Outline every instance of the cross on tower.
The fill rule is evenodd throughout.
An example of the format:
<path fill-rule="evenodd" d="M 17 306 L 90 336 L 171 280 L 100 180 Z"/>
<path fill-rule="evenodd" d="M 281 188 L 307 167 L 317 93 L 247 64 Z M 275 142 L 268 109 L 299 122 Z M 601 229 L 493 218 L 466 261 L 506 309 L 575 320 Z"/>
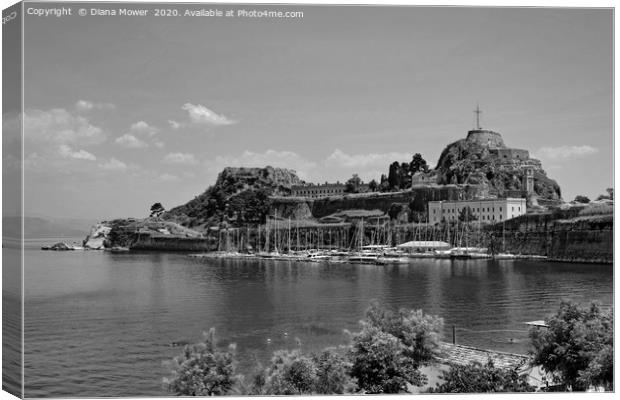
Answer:
<path fill-rule="evenodd" d="M 481 129 L 480 122 L 480 115 L 482 112 L 479 107 L 479 105 L 477 105 L 477 109 L 473 111 L 476 113 L 476 129 L 479 130 Z"/>

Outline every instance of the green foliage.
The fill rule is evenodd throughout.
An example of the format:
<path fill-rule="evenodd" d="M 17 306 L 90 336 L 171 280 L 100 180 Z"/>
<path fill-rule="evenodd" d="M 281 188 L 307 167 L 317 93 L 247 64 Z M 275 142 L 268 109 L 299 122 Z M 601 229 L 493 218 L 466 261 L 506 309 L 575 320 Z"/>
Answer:
<path fill-rule="evenodd" d="M 614 210 L 613 204 L 595 203 L 591 203 L 579 211 L 579 216 L 598 215 L 604 215 L 613 214 Z"/>
<path fill-rule="evenodd" d="M 235 374 L 236 365 L 235 354 L 235 345 L 230 345 L 227 351 L 217 350 L 213 327 L 208 333 L 204 333 L 204 341 L 196 344 L 185 346 L 183 353 L 172 361 L 172 376 L 163 380 L 169 390 L 177 395 L 192 396 L 202 396 L 223 395 L 230 392 L 239 379 Z"/>
<path fill-rule="evenodd" d="M 614 188 L 608 188 L 606 189 L 607 195 L 599 195 L 597 199 L 598 200 L 614 200 Z"/>
<path fill-rule="evenodd" d="M 574 200 L 574 202 L 588 204 L 586 203 L 590 203 L 590 199 L 586 196 L 582 195 L 577 195 Z"/>
<path fill-rule="evenodd" d="M 386 185 L 384 185 L 383 176 L 381 181 L 382 191 L 385 186 L 385 191 L 394 190 L 400 190 L 411 187 L 412 177 L 416 172 L 428 172 L 429 168 L 426 161 L 421 155 L 420 153 L 416 153 L 413 157 L 411 162 L 409 163 L 404 162 L 400 163 L 396 161 L 389 166 L 389 173 L 387 179 Z"/>
<path fill-rule="evenodd" d="M 371 192 L 376 192 L 379 188 L 379 183 L 374 179 L 373 179 L 369 182 L 368 187 Z"/>
<path fill-rule="evenodd" d="M 219 174 L 216 183 L 201 194 L 185 204 L 174 208 L 165 214 L 167 218 L 174 219 L 187 226 L 209 225 L 213 226 L 225 221 L 234 226 L 243 226 L 247 224 L 255 224 L 264 223 L 270 204 L 269 196 L 276 194 L 285 194 L 290 192 L 290 187 L 286 185 L 300 182 L 296 175 L 287 171 L 267 167 L 242 169 L 227 168 Z"/>
<path fill-rule="evenodd" d="M 389 208 L 387 213 L 389 217 L 393 220 L 398 218 L 401 213 L 405 212 L 409 215 L 409 208 L 407 204 L 399 203 L 392 203 Z"/>
<path fill-rule="evenodd" d="M 381 192 L 386 192 L 390 190 L 389 179 L 388 181 L 388 176 L 384 174 L 382 174 L 380 180 L 379 188 Z"/>
<path fill-rule="evenodd" d="M 424 314 L 422 310 L 414 310 L 402 308 L 396 312 L 383 308 L 378 302 L 372 302 L 366 313 L 366 319 L 364 323 L 377 328 L 395 337 L 401 341 L 405 347 L 406 355 L 412 358 L 417 366 L 426 365 L 430 362 L 438 350 L 443 328 L 443 319 L 432 315 Z"/>
<path fill-rule="evenodd" d="M 297 350 L 279 350 L 274 353 L 269 366 L 264 369 L 259 367 L 252 376 L 250 389 L 247 394 L 260 395 L 292 395 L 325 394 L 336 394 L 351 393 L 356 389 L 356 385 L 350 374 L 351 365 L 344 357 L 332 349 L 326 349 L 320 354 L 309 357 Z"/>
<path fill-rule="evenodd" d="M 162 215 L 165 211 L 165 210 L 161 203 L 157 202 L 152 205 L 150 209 L 150 217 L 158 217 Z"/>
<path fill-rule="evenodd" d="M 474 214 L 472 209 L 468 206 L 465 206 L 459 213 L 458 218 L 460 222 L 469 222 L 478 220 L 478 216 Z"/>
<path fill-rule="evenodd" d="M 443 320 L 434 316 L 424 315 L 421 310 L 413 310 L 401 309 L 395 313 L 382 307 L 374 301 L 366 313 L 366 319 L 361 322 L 362 330 L 353 335 L 353 342 L 350 354 L 352 365 L 351 375 L 357 379 L 359 387 L 369 393 L 397 393 L 406 391 L 408 384 L 420 386 L 426 383 L 426 376 L 419 371 L 420 366 L 428 364 L 437 350 L 443 325 Z"/>
<path fill-rule="evenodd" d="M 429 389 L 429 393 L 475 393 L 498 392 L 531 392 L 536 389 L 528 383 L 526 374 L 520 375 L 516 370 L 508 370 L 495 367 L 492 360 L 490 358 L 485 365 L 473 362 L 468 365 L 451 365 L 448 371 L 442 371 L 440 378 L 443 382 L 434 388 Z"/>
<path fill-rule="evenodd" d="M 405 346 L 394 336 L 382 331 L 377 327 L 366 325 L 354 336 L 352 349 L 350 355 L 353 364 L 351 374 L 357 380 L 359 387 L 367 393 L 395 393 L 406 392 L 408 383 L 420 386 L 425 383 L 425 377 L 417 370 L 414 360 L 405 355 Z"/>
<path fill-rule="evenodd" d="M 313 356 L 313 360 L 316 366 L 316 371 L 315 392 L 318 394 L 341 394 L 354 392 L 357 387 L 355 380 L 350 377 L 351 363 L 345 357 L 332 349 L 327 348 L 319 355 Z"/>
<path fill-rule="evenodd" d="M 544 370 L 552 374 L 559 383 L 574 390 L 584 391 L 591 385 L 602 386 L 609 390 L 613 390 L 613 310 L 604 311 L 594 302 L 587 308 L 580 306 L 573 302 L 563 301 L 558 312 L 547 320 L 548 329 L 533 328 L 530 335 L 534 349 L 534 364 L 541 365 Z"/>
<path fill-rule="evenodd" d="M 345 186 L 345 190 L 343 190 L 347 193 L 358 193 L 359 191 L 360 186 L 362 185 L 362 181 L 358 174 L 353 174 L 353 175 L 350 179 L 346 181 Z"/>
<path fill-rule="evenodd" d="M 412 159 L 412 160 L 409 165 L 409 173 L 412 175 L 418 172 L 428 172 L 429 168 L 427 163 L 420 153 L 415 153 Z"/>
<path fill-rule="evenodd" d="M 301 354 L 299 350 L 288 351 L 281 350 L 274 353 L 267 377 L 267 394 L 275 395 L 306 394 L 311 393 L 315 376 L 315 369 L 311 359 Z"/>
<path fill-rule="evenodd" d="M 402 178 L 403 173 L 399 162 L 395 161 L 389 167 L 388 182 L 388 186 L 389 190 L 397 190 L 403 187 L 402 184 L 403 179 Z"/>

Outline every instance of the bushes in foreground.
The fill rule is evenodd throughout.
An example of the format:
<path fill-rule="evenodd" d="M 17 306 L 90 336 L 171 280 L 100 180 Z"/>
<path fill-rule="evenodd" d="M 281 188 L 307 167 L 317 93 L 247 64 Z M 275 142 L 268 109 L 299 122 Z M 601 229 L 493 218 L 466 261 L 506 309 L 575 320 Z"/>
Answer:
<path fill-rule="evenodd" d="M 238 394 L 273 395 L 333 394 L 354 393 L 398 393 L 407 391 L 409 385 L 422 386 L 428 381 L 418 368 L 429 363 L 438 347 L 443 321 L 438 317 L 426 315 L 421 311 L 403 309 L 393 312 L 373 303 L 367 311 L 365 320 L 360 322 L 361 330 L 350 334 L 351 345 L 340 349 L 328 348 L 317 354 L 306 355 L 299 350 L 277 350 L 266 368 L 259 366 L 248 379 L 236 374 L 235 349 L 233 344 L 227 349 L 219 349 L 215 341 L 213 328 L 205 337 L 204 342 L 186 347 L 183 353 L 172 361 L 172 375 L 164 380 L 168 390 L 179 395 L 220 395 L 234 392 Z"/>
<path fill-rule="evenodd" d="M 324 349 L 320 354 L 303 354 L 300 349 L 275 351 L 267 367 L 258 366 L 248 378 L 236 373 L 235 345 L 222 349 L 217 346 L 213 328 L 206 334 L 203 342 L 185 347 L 183 353 L 172 361 L 172 375 L 164 380 L 168 390 L 178 395 L 208 396 L 230 394 L 267 395 L 291 395 L 365 393 L 371 394 L 408 392 L 411 386 L 424 386 L 428 379 L 420 370 L 421 366 L 429 365 L 438 351 L 443 324 L 442 318 L 424 314 L 421 310 L 401 309 L 395 312 L 373 303 L 360 323 L 361 331 L 350 334 L 351 344 L 345 347 Z M 613 310 L 603 311 L 594 302 L 588 309 L 569 302 L 562 302 L 559 311 L 547 321 L 548 328 L 534 328 L 530 334 L 534 348 L 532 365 L 540 365 L 566 390 L 585 390 L 592 386 L 600 386 L 613 391 Z M 428 391 L 435 393 L 527 392 L 536 390 L 528 383 L 527 376 L 516 371 L 497 368 L 490 359 L 486 364 L 452 365 L 440 375 L 441 382 Z"/>

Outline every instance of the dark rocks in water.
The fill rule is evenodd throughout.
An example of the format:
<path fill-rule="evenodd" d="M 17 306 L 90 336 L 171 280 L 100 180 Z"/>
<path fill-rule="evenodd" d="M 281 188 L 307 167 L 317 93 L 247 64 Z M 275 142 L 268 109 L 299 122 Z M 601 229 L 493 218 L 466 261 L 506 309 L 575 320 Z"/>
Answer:
<path fill-rule="evenodd" d="M 43 250 L 64 251 L 76 250 L 75 249 L 75 247 L 63 242 L 59 242 L 51 246 L 44 246 L 40 248 Z"/>

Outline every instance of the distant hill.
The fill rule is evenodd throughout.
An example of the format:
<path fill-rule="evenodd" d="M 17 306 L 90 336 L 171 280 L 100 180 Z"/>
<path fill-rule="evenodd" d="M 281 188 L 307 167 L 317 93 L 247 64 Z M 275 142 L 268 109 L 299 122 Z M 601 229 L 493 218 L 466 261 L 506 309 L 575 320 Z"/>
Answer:
<path fill-rule="evenodd" d="M 91 226 L 97 221 L 93 220 L 66 218 L 42 217 L 24 217 L 24 239 L 30 239 L 60 237 L 85 237 L 88 233 Z M 17 217 L 3 217 L 3 234 L 8 237 L 17 237 L 19 232 L 20 219 Z"/>
<path fill-rule="evenodd" d="M 235 226 L 241 226 L 248 224 L 264 223 L 270 204 L 269 196 L 290 194 L 291 186 L 303 183 L 293 170 L 284 169 L 267 166 L 263 168 L 226 168 L 219 174 L 215 184 L 186 204 L 173 208 L 162 216 L 166 219 L 173 220 L 185 226 L 199 230 L 207 226 L 223 224 Z"/>

